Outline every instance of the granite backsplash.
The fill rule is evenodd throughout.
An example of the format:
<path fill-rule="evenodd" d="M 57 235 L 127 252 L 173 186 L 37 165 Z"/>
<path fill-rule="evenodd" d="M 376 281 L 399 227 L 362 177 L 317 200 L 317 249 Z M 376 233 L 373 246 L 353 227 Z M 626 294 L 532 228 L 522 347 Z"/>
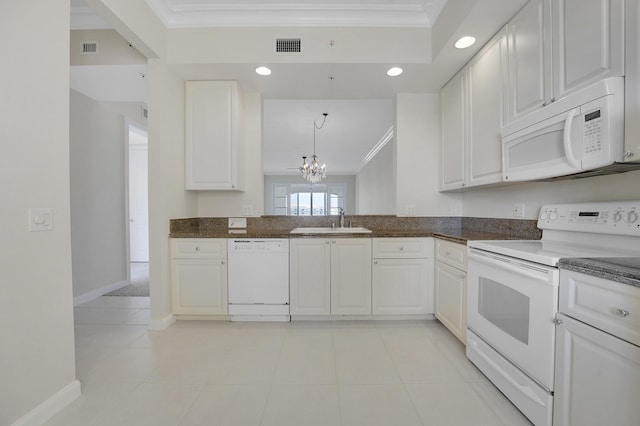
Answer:
<path fill-rule="evenodd" d="M 535 220 L 462 217 L 399 217 L 392 215 L 345 215 L 345 225 L 362 226 L 373 230 L 416 231 L 427 231 L 441 233 L 458 233 L 462 231 L 490 232 L 497 234 L 502 234 L 523 239 L 541 239 L 541 231 L 537 228 Z M 325 227 L 338 222 L 338 217 L 334 216 L 312 217 L 286 216 L 247 217 L 247 231 L 252 232 L 287 232 L 297 227 Z M 224 232 L 228 227 L 228 217 L 201 217 L 197 218 L 171 219 L 170 224 L 170 231 L 171 235 L 188 234 L 206 234 L 217 231 Z"/>

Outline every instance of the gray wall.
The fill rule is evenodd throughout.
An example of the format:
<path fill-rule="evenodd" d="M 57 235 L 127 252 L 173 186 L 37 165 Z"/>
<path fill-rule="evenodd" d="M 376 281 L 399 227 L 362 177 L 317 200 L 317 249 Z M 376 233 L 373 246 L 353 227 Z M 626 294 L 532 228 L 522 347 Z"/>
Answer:
<path fill-rule="evenodd" d="M 123 116 L 114 111 L 112 106 L 105 105 L 75 91 L 70 90 L 70 163 L 71 185 L 71 221 L 73 284 L 74 297 L 78 297 L 112 284 L 123 283 L 127 278 L 127 269 L 125 221 L 125 120 Z"/>

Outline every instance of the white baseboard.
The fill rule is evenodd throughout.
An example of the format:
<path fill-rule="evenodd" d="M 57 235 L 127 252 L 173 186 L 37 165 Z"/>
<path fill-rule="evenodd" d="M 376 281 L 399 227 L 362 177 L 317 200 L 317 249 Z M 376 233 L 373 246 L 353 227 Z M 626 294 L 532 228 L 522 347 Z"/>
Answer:
<path fill-rule="evenodd" d="M 81 385 L 79 381 L 75 380 L 48 399 L 39 405 L 24 416 L 17 420 L 12 426 L 37 426 L 41 425 L 50 419 L 56 414 L 81 395 Z"/>
<path fill-rule="evenodd" d="M 164 318 L 159 320 L 151 319 L 149 322 L 148 329 L 155 331 L 161 331 L 166 329 L 176 322 L 176 315 L 170 314 Z"/>
<path fill-rule="evenodd" d="M 121 281 L 110 284 L 91 291 L 87 293 L 74 297 L 74 307 L 81 304 L 95 299 L 105 294 L 119 289 L 129 284 L 129 282 L 125 280 L 126 281 Z"/>

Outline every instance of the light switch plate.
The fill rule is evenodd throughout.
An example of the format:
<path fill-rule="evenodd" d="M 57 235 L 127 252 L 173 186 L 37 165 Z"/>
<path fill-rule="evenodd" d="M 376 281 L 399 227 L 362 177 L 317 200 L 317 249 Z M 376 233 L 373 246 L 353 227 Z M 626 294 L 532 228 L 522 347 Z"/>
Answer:
<path fill-rule="evenodd" d="M 53 210 L 50 208 L 28 208 L 28 230 L 31 232 L 45 231 L 49 231 L 53 230 Z"/>
<path fill-rule="evenodd" d="M 246 228 L 247 224 L 247 219 L 245 218 L 228 218 L 228 228 Z"/>

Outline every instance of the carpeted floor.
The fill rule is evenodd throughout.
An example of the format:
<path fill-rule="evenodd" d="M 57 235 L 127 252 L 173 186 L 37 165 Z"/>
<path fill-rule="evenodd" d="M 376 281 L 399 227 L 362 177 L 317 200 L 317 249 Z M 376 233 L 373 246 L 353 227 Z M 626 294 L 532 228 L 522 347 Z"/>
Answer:
<path fill-rule="evenodd" d="M 131 263 L 131 280 L 129 284 L 119 289 L 106 294 L 104 296 L 117 296 L 140 297 L 150 297 L 149 286 L 149 263 Z"/>

